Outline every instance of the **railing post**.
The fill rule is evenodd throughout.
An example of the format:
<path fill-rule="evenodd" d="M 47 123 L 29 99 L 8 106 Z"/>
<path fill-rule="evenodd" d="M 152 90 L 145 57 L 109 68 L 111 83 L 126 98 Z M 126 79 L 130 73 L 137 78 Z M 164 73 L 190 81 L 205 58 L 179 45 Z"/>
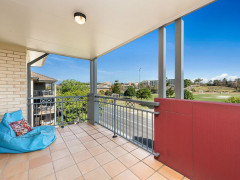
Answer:
<path fill-rule="evenodd" d="M 63 117 L 63 96 L 61 99 L 62 108 L 60 109 L 62 109 L 61 112 L 62 123 L 61 128 L 64 128 Z"/>
<path fill-rule="evenodd" d="M 114 133 L 113 138 L 116 138 L 117 137 L 116 130 L 116 99 L 114 99 Z"/>

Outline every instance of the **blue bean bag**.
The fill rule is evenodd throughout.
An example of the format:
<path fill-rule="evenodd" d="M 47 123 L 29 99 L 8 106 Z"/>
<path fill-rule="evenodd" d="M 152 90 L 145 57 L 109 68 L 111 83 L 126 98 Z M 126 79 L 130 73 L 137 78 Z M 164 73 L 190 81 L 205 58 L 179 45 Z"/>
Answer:
<path fill-rule="evenodd" d="M 34 127 L 33 130 L 26 134 L 21 136 L 17 136 L 9 124 L 9 123 L 17 121 L 24 119 L 23 115 L 21 110 L 11 113 L 5 113 L 5 114 L 0 124 L 0 153 L 22 153 L 34 151 L 39 150 L 41 150 L 49 146 L 56 138 L 55 131 L 55 127 L 51 126 L 44 126 Z"/>

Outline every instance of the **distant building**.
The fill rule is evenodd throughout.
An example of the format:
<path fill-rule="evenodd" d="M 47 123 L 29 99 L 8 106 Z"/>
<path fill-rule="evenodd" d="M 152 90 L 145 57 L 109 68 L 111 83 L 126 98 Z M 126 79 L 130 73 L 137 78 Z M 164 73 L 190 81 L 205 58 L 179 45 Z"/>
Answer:
<path fill-rule="evenodd" d="M 142 81 L 141 84 L 144 84 L 146 86 L 153 87 L 157 87 L 158 85 L 158 80 L 144 80 L 146 81 Z M 174 86 L 175 84 L 175 79 L 167 79 L 166 81 L 170 83 L 170 86 Z"/>
<path fill-rule="evenodd" d="M 53 115 L 56 114 L 56 105 L 54 96 L 56 96 L 56 87 L 55 83 L 58 81 L 55 79 L 38 73 L 32 72 L 31 75 L 31 84 L 32 89 L 31 90 L 31 97 L 49 97 L 46 99 L 50 102 L 48 103 L 43 103 L 41 99 L 33 99 L 31 102 L 35 104 L 32 106 L 32 110 L 33 114 L 32 121 L 33 126 L 56 124 L 56 116 Z"/>

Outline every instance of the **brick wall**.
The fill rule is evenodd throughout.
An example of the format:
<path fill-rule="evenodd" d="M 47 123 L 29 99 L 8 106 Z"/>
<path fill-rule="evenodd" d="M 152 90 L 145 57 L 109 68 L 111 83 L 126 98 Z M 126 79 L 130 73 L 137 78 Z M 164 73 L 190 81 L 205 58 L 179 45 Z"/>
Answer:
<path fill-rule="evenodd" d="M 27 117 L 27 107 L 26 103 L 27 103 L 26 99 L 27 95 L 27 89 L 26 58 L 26 50 L 18 48 L 19 49 L 15 50 L 17 48 L 11 48 L 11 46 L 7 48 L 4 48 L 0 46 L 0 122 L 5 112 L 12 112 L 20 109 L 23 111 L 24 117 Z"/>

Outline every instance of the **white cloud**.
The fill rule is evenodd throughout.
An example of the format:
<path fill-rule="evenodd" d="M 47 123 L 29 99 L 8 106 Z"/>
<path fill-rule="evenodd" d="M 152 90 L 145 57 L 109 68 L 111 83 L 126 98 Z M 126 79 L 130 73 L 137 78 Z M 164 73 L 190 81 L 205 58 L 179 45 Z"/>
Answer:
<path fill-rule="evenodd" d="M 228 73 L 224 73 L 220 75 L 212 78 L 200 78 L 204 80 L 201 82 L 206 83 L 210 81 L 210 80 L 214 81 L 215 80 L 223 80 L 225 78 L 229 81 L 233 81 L 238 78 L 240 77 L 236 76 L 232 76 L 227 74 Z M 196 79 L 198 78 L 194 78 L 193 81 Z"/>

